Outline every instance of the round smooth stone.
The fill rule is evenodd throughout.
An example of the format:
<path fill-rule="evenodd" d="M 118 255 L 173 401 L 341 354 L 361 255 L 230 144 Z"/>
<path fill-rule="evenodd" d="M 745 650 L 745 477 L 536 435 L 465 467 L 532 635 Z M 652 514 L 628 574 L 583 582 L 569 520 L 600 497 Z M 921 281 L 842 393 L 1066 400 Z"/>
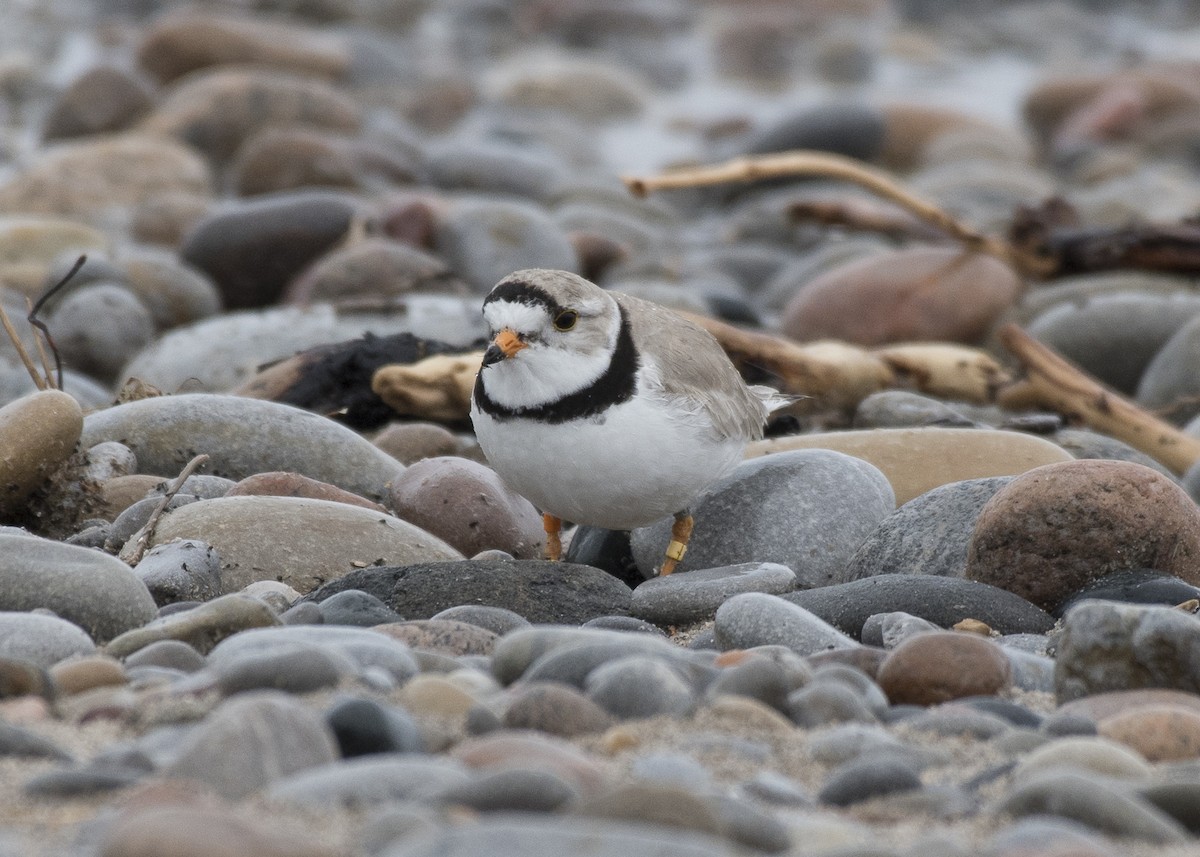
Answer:
<path fill-rule="evenodd" d="M 494 471 L 482 464 L 463 458 L 449 456 L 426 459 L 412 465 L 392 480 L 389 497 L 390 505 L 398 516 L 441 538 L 468 557 L 490 549 L 502 550 L 519 559 L 537 559 L 541 557 L 545 538 L 542 517 L 530 502 L 506 486 Z"/>
<path fill-rule="evenodd" d="M 382 753 L 419 753 L 425 751 L 425 742 L 420 730 L 409 714 L 401 708 L 363 697 L 352 697 L 337 700 L 326 713 L 326 720 L 336 739 L 342 758 Z"/>
<path fill-rule="evenodd" d="M 866 800 L 900 792 L 920 789 L 922 784 L 918 773 L 906 762 L 885 755 L 881 757 L 858 757 L 836 768 L 828 777 L 818 793 L 817 798 L 820 803 L 842 807 L 851 806 Z"/>
<path fill-rule="evenodd" d="M 1135 749 L 1151 762 L 1172 761 L 1200 758 L 1200 713 L 1183 706 L 1149 705 L 1135 710 L 1114 715 L 1099 722 L 1098 731 L 1101 736 L 1120 742 Z"/>
<path fill-rule="evenodd" d="M 122 381 L 121 370 L 155 335 L 155 325 L 149 309 L 134 293 L 120 284 L 100 282 L 83 286 L 70 292 L 56 307 L 48 323 L 55 332 L 55 339 L 65 363 L 106 384 Z"/>
<path fill-rule="evenodd" d="M 940 428 L 910 428 L 834 432 L 794 435 L 757 441 L 747 446 L 747 458 L 796 449 L 821 448 L 835 450 L 867 461 L 882 471 L 893 487 L 897 504 L 904 504 L 928 491 L 951 482 L 1020 474 L 1042 465 L 1073 460 L 1068 452 L 1047 440 L 1018 432 L 978 429 Z"/>
<path fill-rule="evenodd" d="M 1109 573 L 1131 568 L 1155 569 L 1200 585 L 1200 572 L 1194 561 L 1200 557 L 1200 511 L 1177 484 L 1152 469 L 1122 461 L 1081 460 L 1041 467 L 1017 477 L 994 496 L 979 515 L 969 550 L 966 576 L 1013 592 L 1046 609 L 1052 609 L 1081 587 Z"/>
<path fill-rule="evenodd" d="M 147 588 L 128 565 L 102 552 L 44 539 L 15 530 L 0 530 L 0 610 L 23 611 L 45 608 L 83 629 L 92 640 L 103 644 L 128 630 L 140 627 L 154 618 L 157 608 Z"/>
<path fill-rule="evenodd" d="M 154 93 L 142 78 L 123 69 L 110 65 L 96 65 L 78 76 L 59 94 L 51 106 L 43 124 L 42 136 L 46 140 L 81 137 L 123 130 L 130 127 L 138 118 L 148 112 L 153 105 Z"/>
<path fill-rule="evenodd" d="M 259 857 L 334 857 L 334 852 L 299 832 L 248 821 L 239 814 L 220 806 L 188 806 L 167 804 L 131 806 L 118 814 L 105 829 L 99 845 L 102 853 L 109 855 L 131 855 L 139 852 L 206 855 L 229 854 L 253 854 Z"/>
<path fill-rule="evenodd" d="M 333 761 L 277 779 L 264 793 L 268 799 L 301 808 L 316 809 L 322 807 L 365 808 L 412 799 L 428 800 L 448 787 L 468 783 L 470 778 L 465 768 L 459 763 L 443 756 L 428 756 L 409 753 L 369 754 L 345 761 Z"/>
<path fill-rule="evenodd" d="M 687 573 L 649 579 L 634 589 L 631 604 L 631 615 L 662 626 L 688 624 L 711 616 L 730 596 L 744 592 L 761 592 L 769 594 L 779 594 L 795 589 L 796 574 L 791 569 L 777 563 L 743 563 L 738 565 L 697 570 Z"/>
<path fill-rule="evenodd" d="M 448 608 L 429 617 L 434 620 L 450 620 L 472 624 L 490 631 L 499 637 L 519 628 L 531 627 L 531 623 L 523 617 L 513 611 L 503 608 L 484 605 L 463 604 Z"/>
<path fill-rule="evenodd" d="M 603 732 L 616 723 L 615 718 L 592 700 L 574 688 L 554 682 L 541 682 L 527 681 L 514 687 L 512 696 L 503 716 L 503 725 L 510 729 L 531 729 L 566 738 Z"/>
<path fill-rule="evenodd" d="M 452 785 L 431 797 L 432 801 L 445 805 L 466 807 L 481 812 L 509 811 L 514 812 L 555 812 L 578 800 L 578 793 L 571 785 L 553 773 L 545 771 L 512 769 L 487 773 L 465 783 Z"/>
<path fill-rule="evenodd" d="M 25 501 L 71 454 L 82 432 L 83 416 L 80 406 L 70 395 L 59 391 L 48 390 L 34 393 L 0 407 L 0 449 L 5 450 L 0 459 L 0 520 L 9 520 L 25 510 Z M 85 444 L 83 448 L 89 448 L 95 444 Z"/>
<path fill-rule="evenodd" d="M 614 716 L 625 720 L 652 717 L 663 714 L 682 716 L 692 709 L 696 701 L 694 692 L 670 665 L 657 659 L 636 656 L 609 661 L 589 672 L 585 684 L 586 696 Z"/>
<path fill-rule="evenodd" d="M 797 587 L 810 588 L 841 582 L 846 561 L 857 545 L 894 509 L 893 491 L 882 473 L 862 460 L 827 450 L 812 449 L 783 452 L 743 462 L 728 476 L 714 484 L 692 509 L 696 525 L 686 554 L 676 571 L 718 567 L 753 561 L 780 563 L 796 573 Z M 671 537 L 672 519 L 668 517 L 653 525 L 632 531 L 631 542 L 637 566 L 647 578 L 660 563 Z M 814 552 L 815 542 L 825 547 Z"/>
<path fill-rule="evenodd" d="M 142 626 L 128 631 L 109 642 L 104 651 L 117 658 L 125 658 L 144 648 L 163 641 L 176 641 L 187 644 L 202 653 L 207 653 L 224 638 L 248 628 L 268 627 L 279 624 L 279 620 L 269 606 L 260 599 L 241 593 L 232 593 L 192 607 L 164 615 Z M 186 606 L 186 602 L 179 602 L 178 606 Z"/>
<path fill-rule="evenodd" d="M 344 625 L 360 627 L 370 627 L 383 624 L 403 621 L 403 618 L 378 598 L 366 592 L 351 589 L 340 592 L 317 605 L 323 625 Z"/>
<path fill-rule="evenodd" d="M 127 277 L 126 287 L 142 301 L 149 310 L 158 330 L 165 330 L 213 316 L 221 312 L 221 299 L 214 283 L 199 270 L 183 262 L 174 252 L 154 247 L 133 246 L 122 250 L 115 260 Z"/>
<path fill-rule="evenodd" d="M 218 793 L 233 798 L 244 797 L 290 774 L 333 762 L 337 757 L 337 743 L 321 715 L 285 694 L 274 691 L 259 691 L 238 695 L 221 704 L 194 729 L 179 748 L 177 757 L 161 771 L 164 777 L 194 780 L 210 786 Z"/>
<path fill-rule="evenodd" d="M 264 127 L 297 124 L 338 131 L 356 131 L 361 124 L 362 110 L 348 95 L 319 79 L 249 66 L 197 71 L 171 88 L 141 124 L 143 130 L 154 135 L 188 141 L 216 164 L 232 157 L 243 142 Z M 263 224 L 268 228 L 276 228 L 276 224 Z"/>
<path fill-rule="evenodd" d="M 263 627 L 247 630 L 224 639 L 208 654 L 208 667 L 219 671 L 225 663 L 256 656 L 288 655 L 297 651 L 308 651 L 314 648 L 326 650 L 338 660 L 351 662 L 361 672 L 373 667 L 382 669 L 400 684 L 417 675 L 418 666 L 411 650 L 402 643 L 370 630 L 343 626 L 310 626 Z"/>
<path fill-rule="evenodd" d="M 1176 577 L 1151 570 L 1133 569 L 1113 573 L 1088 584 L 1066 599 L 1054 613 L 1061 616 L 1077 604 L 1088 599 L 1141 604 L 1156 604 L 1166 606 L 1174 606 L 1200 597 L 1200 587 L 1185 582 Z"/>
<path fill-rule="evenodd" d="M 221 594 L 220 558 L 210 545 L 196 541 L 183 540 L 157 546 L 147 551 L 134 570 L 145 585 L 158 606 L 181 601 L 208 601 Z"/>
<path fill-rule="evenodd" d="M 23 612 L 0 611 L 0 657 L 47 668 L 71 656 L 90 655 L 96 651 L 95 643 L 78 625 L 55 616 Z"/>
<path fill-rule="evenodd" d="M 295 473 L 271 472 L 251 475 L 231 485 L 216 496 L 281 496 L 300 497 L 344 503 L 370 509 L 387 515 L 387 510 L 381 505 L 338 487 Z"/>
<path fill-rule="evenodd" d="M 1011 683 L 1012 668 L 1002 649 L 989 641 L 973 635 L 954 632 L 933 632 L 909 637 L 887 656 L 880 667 L 877 681 L 893 704 L 932 705 L 964 697 L 996 694 L 1006 689 Z"/>

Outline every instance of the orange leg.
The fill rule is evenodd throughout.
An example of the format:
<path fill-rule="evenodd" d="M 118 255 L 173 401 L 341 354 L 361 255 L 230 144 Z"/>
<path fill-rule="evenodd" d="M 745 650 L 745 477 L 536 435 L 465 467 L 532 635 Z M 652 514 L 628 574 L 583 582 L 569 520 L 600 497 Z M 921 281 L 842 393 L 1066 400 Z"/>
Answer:
<path fill-rule="evenodd" d="M 545 557 L 551 561 L 560 561 L 562 552 L 562 546 L 560 534 L 562 522 L 560 518 L 547 513 L 543 517 L 544 530 L 546 535 Z"/>
<path fill-rule="evenodd" d="M 694 527 L 694 520 L 690 513 L 685 510 L 676 514 L 672 530 L 672 539 L 666 550 L 663 564 L 659 572 L 660 577 L 671 574 L 684 556 Z"/>

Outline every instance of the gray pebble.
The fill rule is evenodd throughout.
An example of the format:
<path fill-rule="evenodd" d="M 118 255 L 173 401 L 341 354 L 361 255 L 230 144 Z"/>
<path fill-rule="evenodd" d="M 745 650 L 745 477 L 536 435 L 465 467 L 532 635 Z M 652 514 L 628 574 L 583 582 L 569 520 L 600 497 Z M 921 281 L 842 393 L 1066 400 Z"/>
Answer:
<path fill-rule="evenodd" d="M 126 658 L 124 662 L 127 668 L 150 666 L 168 668 L 188 672 L 193 672 L 204 667 L 205 659 L 191 646 L 179 640 L 162 640 L 143 647 Z"/>
<path fill-rule="evenodd" d="M 512 769 L 485 772 L 465 782 L 452 784 L 430 797 L 431 801 L 441 804 L 463 806 L 479 812 L 552 812 L 560 810 L 577 800 L 580 795 L 574 787 L 550 771 L 516 768 Z"/>
<path fill-rule="evenodd" d="M 585 688 L 588 698 L 613 715 L 622 719 L 634 719 L 666 714 L 681 716 L 689 712 L 695 704 L 695 696 L 692 689 L 671 666 L 659 659 L 634 656 L 609 661 L 591 671 L 586 679 Z"/>
<path fill-rule="evenodd" d="M 405 621 L 402 617 L 374 595 L 356 589 L 346 589 L 316 604 L 323 624 L 368 627 L 381 624 Z"/>
<path fill-rule="evenodd" d="M 816 797 L 820 803 L 836 806 L 850 806 L 863 801 L 897 792 L 920 789 L 922 785 L 919 775 L 910 764 L 893 757 L 886 756 L 854 759 L 836 768 L 826 779 Z"/>
<path fill-rule="evenodd" d="M 860 695 L 846 685 L 838 682 L 822 682 L 811 684 L 789 695 L 787 702 L 787 713 L 796 724 L 804 728 L 814 728 L 831 724 L 849 722 L 872 723 L 878 720 Z"/>
<path fill-rule="evenodd" d="M 706 690 L 706 696 L 710 699 L 723 694 L 739 695 L 755 699 L 780 711 L 786 710 L 788 696 L 796 687 L 784 667 L 779 663 L 764 656 L 750 656 L 739 663 L 721 670 Z"/>
<path fill-rule="evenodd" d="M 178 757 L 161 771 L 165 777 L 197 780 L 232 798 L 243 797 L 276 780 L 298 771 L 332 762 L 337 754 L 334 738 L 319 713 L 281 693 L 269 690 L 239 695 L 222 704 L 199 724 L 180 747 Z"/>
<path fill-rule="evenodd" d="M 156 605 L 146 587 L 126 564 L 101 552 L 16 532 L 0 532 L 0 611 L 25 611 L 43 607 L 83 629 L 96 642 L 103 643 L 154 618 Z"/>
<path fill-rule="evenodd" d="M 717 611 L 714 629 L 717 641 L 723 649 L 751 648 L 757 646 L 773 644 L 783 645 L 802 656 L 829 649 L 854 648 L 859 644 L 807 610 L 777 596 L 758 593 L 745 593 L 731 597 Z"/>
<path fill-rule="evenodd" d="M 321 625 L 249 629 L 220 642 L 208 656 L 209 667 L 219 671 L 226 663 L 245 656 L 261 656 L 307 650 L 313 647 L 326 649 L 349 660 L 360 670 L 370 667 L 382 667 L 399 683 L 405 682 L 418 672 L 417 662 L 407 646 L 384 635 L 373 631 L 345 626 L 328 626 Z"/>
<path fill-rule="evenodd" d="M 791 591 L 795 586 L 796 576 L 790 569 L 777 563 L 742 563 L 737 565 L 704 569 L 647 580 L 634 589 L 631 604 L 631 615 L 659 625 L 681 625 L 712 617 L 718 607 L 733 595 L 745 592 L 760 592 L 775 594 Z"/>
<path fill-rule="evenodd" d="M 307 693 L 334 686 L 357 673 L 357 665 L 345 656 L 335 651 L 304 643 L 298 643 L 289 646 L 272 648 L 261 651 L 248 650 L 233 656 L 224 656 L 214 659 L 210 668 L 221 691 L 227 695 L 253 690 L 268 689 L 297 694 Z"/>
<path fill-rule="evenodd" d="M 135 572 L 145 585 L 158 606 L 181 601 L 207 601 L 221 594 L 220 558 L 212 547 L 200 541 L 184 540 L 159 545 L 146 552 L 135 568 Z"/>
<path fill-rule="evenodd" d="M 326 720 L 336 739 L 343 758 L 379 753 L 420 753 L 426 751 L 425 742 L 419 727 L 405 710 L 367 697 L 352 697 L 336 700 L 326 713 Z"/>
<path fill-rule="evenodd" d="M 118 553 L 127 542 L 147 524 L 150 518 L 161 503 L 161 497 L 148 497 L 134 503 L 123 510 L 114 520 L 108 531 L 105 547 L 111 553 Z M 167 503 L 166 510 L 170 511 L 198 501 L 198 497 L 187 494 L 177 494 Z"/>
<path fill-rule="evenodd" d="M 90 636 L 75 624 L 51 615 L 36 613 L 0 611 L 0 657 L 30 663 L 42 668 L 49 668 L 58 662 L 74 655 L 89 655 L 95 653 L 96 647 Z"/>
<path fill-rule="evenodd" d="M 1073 820 L 1110 836 L 1123 837 L 1160 844 L 1180 844 L 1190 840 L 1187 831 L 1178 821 L 1149 803 L 1117 788 L 1102 778 L 1070 770 L 1045 772 L 1020 783 L 995 805 L 994 812 L 1018 817 L 1050 815 Z"/>
<path fill-rule="evenodd" d="M 445 789 L 470 783 L 472 776 L 464 766 L 450 758 L 394 753 L 371 755 L 317 766 L 278 780 L 266 792 L 267 799 L 301 807 L 329 807 L 334 806 L 362 808 L 404 800 L 431 800 Z"/>
<path fill-rule="evenodd" d="M 510 631 L 531 626 L 529 621 L 515 612 L 505 608 L 471 604 L 462 604 L 442 610 L 430 617 L 435 620 L 444 619 L 469 623 L 493 632 L 501 637 Z"/>
<path fill-rule="evenodd" d="M 879 470 L 862 460 L 833 451 L 813 449 L 781 452 L 744 462 L 712 487 L 692 508 L 696 526 L 686 555 L 677 571 L 733 565 L 757 560 L 782 564 L 794 571 L 799 588 L 817 587 L 842 582 L 845 564 L 855 549 L 896 506 L 892 486 Z M 634 557 L 644 576 L 651 577 L 669 541 L 672 521 L 668 518 L 649 527 L 634 530 L 630 536 Z"/>
<path fill-rule="evenodd" d="M 862 626 L 861 640 L 864 645 L 881 646 L 887 649 L 895 648 L 902 641 L 913 635 L 942 629 L 938 626 L 922 618 L 900 611 L 870 615 Z"/>
<path fill-rule="evenodd" d="M 854 413 L 853 424 L 855 428 L 898 428 L 931 426 L 954 427 L 974 427 L 974 421 L 941 400 L 902 390 L 886 390 L 870 394 L 859 403 Z"/>
<path fill-rule="evenodd" d="M 1200 692 L 1200 672 L 1193 665 L 1195 651 L 1200 644 L 1200 621 L 1185 612 L 1168 607 L 1129 605 L 1103 601 L 1084 601 L 1066 613 L 1058 646 L 1055 677 L 1058 699 L 1066 701 L 1101 692 L 1149 687 L 1178 689 L 1194 693 Z"/>
<path fill-rule="evenodd" d="M 883 519 L 857 548 L 847 565 L 846 580 L 857 580 L 883 574 L 923 574 L 962 578 L 965 572 L 968 546 L 975 522 L 983 507 L 994 494 L 1011 481 L 1013 477 L 1002 476 L 955 482 L 940 486 L 913 498 Z"/>

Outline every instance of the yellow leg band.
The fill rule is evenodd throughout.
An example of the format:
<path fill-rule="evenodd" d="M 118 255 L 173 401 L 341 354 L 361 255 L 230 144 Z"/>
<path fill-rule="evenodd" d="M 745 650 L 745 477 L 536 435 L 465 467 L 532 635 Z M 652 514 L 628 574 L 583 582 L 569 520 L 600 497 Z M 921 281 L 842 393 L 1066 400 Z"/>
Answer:
<path fill-rule="evenodd" d="M 677 562 L 682 560 L 687 549 L 687 545 L 677 540 L 672 540 L 669 544 L 665 552 L 666 557 Z"/>

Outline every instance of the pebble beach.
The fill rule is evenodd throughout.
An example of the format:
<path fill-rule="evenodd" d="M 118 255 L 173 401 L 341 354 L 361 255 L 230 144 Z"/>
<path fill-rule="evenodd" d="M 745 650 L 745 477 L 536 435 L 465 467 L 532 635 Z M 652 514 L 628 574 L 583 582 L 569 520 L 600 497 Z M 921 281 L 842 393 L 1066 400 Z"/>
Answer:
<path fill-rule="evenodd" d="M 1187 3 L 688 0 L 11 0 L 0 5 L 0 305 L 12 333 L 0 334 L 0 857 L 583 857 L 1182 857 L 1200 854 L 1200 468 L 1200 314 L 1199 265 L 1163 264 L 1164 255 L 1072 257 L 1072 269 L 1034 277 L 1016 256 L 974 249 L 862 186 L 820 175 L 631 193 L 624 180 L 802 149 L 853 159 L 979 234 L 1017 242 L 1039 223 L 1053 239 L 1090 230 L 1171 229 L 1185 257 L 1200 210 L 1200 12 Z M 569 527 L 564 562 L 545 562 L 542 514 L 486 465 L 454 382 L 404 413 L 396 394 L 426 357 L 470 380 L 485 333 L 479 305 L 496 281 L 521 268 L 567 269 L 608 287 L 794 346 L 824 385 L 785 389 L 799 398 L 693 506 L 697 529 L 679 570 L 657 577 L 672 519 L 629 532 Z M 1178 442 L 1133 437 L 1021 392 L 1013 324 L 1176 434 Z M 751 359 L 749 382 L 785 385 Z M 301 377 L 315 354 L 331 374 Z"/>

